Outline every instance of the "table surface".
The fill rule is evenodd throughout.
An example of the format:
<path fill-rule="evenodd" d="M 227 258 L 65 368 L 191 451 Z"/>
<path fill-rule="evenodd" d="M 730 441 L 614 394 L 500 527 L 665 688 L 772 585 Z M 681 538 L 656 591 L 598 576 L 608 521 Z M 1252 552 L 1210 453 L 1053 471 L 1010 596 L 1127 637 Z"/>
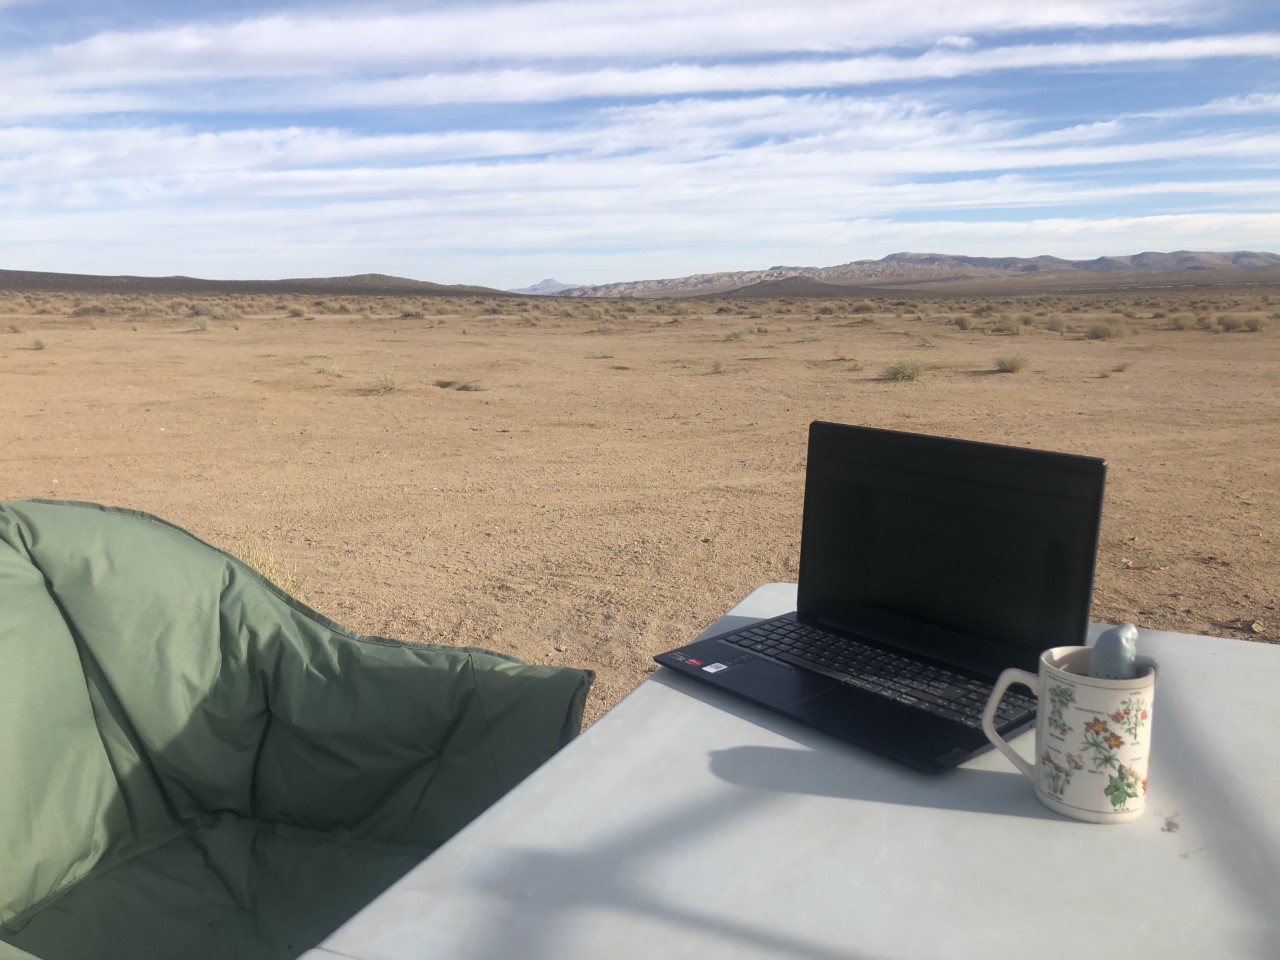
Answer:
<path fill-rule="evenodd" d="M 993 750 L 939 777 L 916 773 L 662 669 L 555 757 L 306 956 L 306 960 L 443 958 L 544 960 L 593 957 L 983 958 L 1071 956 L 1273 958 L 1280 956 L 1280 816 L 1280 648 L 1245 641 L 1142 630 L 1138 650 L 1159 660 L 1147 813 L 1129 824 L 1095 825 L 1060 817 L 1035 800 L 1031 785 Z M 758 589 L 707 632 L 795 609 L 795 586 L 772 583 Z M 1032 732 L 1013 741 L 1026 756 L 1033 748 Z"/>

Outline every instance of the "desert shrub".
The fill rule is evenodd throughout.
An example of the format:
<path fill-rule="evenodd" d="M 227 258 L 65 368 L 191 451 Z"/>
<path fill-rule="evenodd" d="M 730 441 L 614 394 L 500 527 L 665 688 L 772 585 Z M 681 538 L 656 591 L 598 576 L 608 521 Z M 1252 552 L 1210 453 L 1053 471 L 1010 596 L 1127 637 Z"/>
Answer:
<path fill-rule="evenodd" d="M 973 326 L 973 321 L 968 315 L 959 315 L 952 318 L 951 322 L 958 328 L 962 330 L 970 330 Z"/>
<path fill-rule="evenodd" d="M 1184 314 L 1175 314 L 1170 319 L 1169 325 L 1172 330 L 1182 331 L 1190 329 L 1192 325 L 1192 321 L 1190 317 Z"/>
<path fill-rule="evenodd" d="M 33 341 L 31 345 L 31 349 L 36 350 L 41 350 L 45 349 L 45 342 L 41 339 L 38 338 Z"/>
<path fill-rule="evenodd" d="M 1243 321 L 1236 317 L 1228 315 L 1218 317 L 1218 327 L 1224 332 L 1237 332 L 1243 329 L 1244 325 Z"/>
<path fill-rule="evenodd" d="M 1048 320 L 1045 324 L 1045 329 L 1054 332 L 1061 334 L 1065 333 L 1066 327 L 1065 323 L 1060 319 L 1055 318 Z"/>
<path fill-rule="evenodd" d="M 301 306 L 293 305 L 287 308 L 286 315 L 293 318 L 300 318 L 305 316 L 306 311 Z"/>
<path fill-rule="evenodd" d="M 377 395 L 383 395 L 397 390 L 397 382 L 393 373 L 385 372 L 378 376 L 370 387 L 368 392 Z"/>
<path fill-rule="evenodd" d="M 1264 322 L 1261 318 L 1253 317 L 1245 319 L 1244 324 L 1245 330 L 1251 332 L 1258 332 L 1265 326 Z"/>
<path fill-rule="evenodd" d="M 1007 335 L 1020 335 L 1022 332 L 1022 325 L 1016 320 L 1006 316 L 1001 316 L 993 326 L 995 332 Z"/>
<path fill-rule="evenodd" d="M 1201 314 L 1196 317 L 1196 325 L 1198 329 L 1211 330 L 1215 329 L 1214 323 L 1211 317 L 1206 314 Z"/>
<path fill-rule="evenodd" d="M 972 316 L 979 319 L 991 316 L 994 312 L 994 309 L 989 305 L 983 304 L 972 311 Z"/>
<path fill-rule="evenodd" d="M 106 308 L 100 304 L 93 302 L 76 306 L 71 312 L 71 316 L 76 317 L 101 316 L 107 313 Z"/>
<path fill-rule="evenodd" d="M 922 374 L 924 367 L 920 360 L 905 358 L 895 361 L 885 368 L 882 374 L 882 379 L 897 382 L 914 381 Z"/>
<path fill-rule="evenodd" d="M 1131 367 L 1132 363 L 1128 361 L 1119 363 L 1112 367 L 1111 372 L 1120 373 L 1127 371 Z"/>
<path fill-rule="evenodd" d="M 1094 322 L 1089 325 L 1085 333 L 1085 338 L 1091 340 L 1102 340 L 1116 338 L 1124 335 L 1125 331 L 1123 324 L 1114 318 Z"/>
<path fill-rule="evenodd" d="M 238 543 L 231 552 L 286 593 L 297 598 L 301 598 L 303 582 L 292 567 L 278 560 L 270 544 L 256 539 L 248 539 Z"/>
<path fill-rule="evenodd" d="M 1007 356 L 998 358 L 995 362 L 995 366 L 998 371 L 1004 373 L 1019 373 L 1026 365 L 1027 361 L 1025 357 L 1019 356 Z"/>
<path fill-rule="evenodd" d="M 856 304 L 851 308 L 851 312 L 855 314 L 867 314 L 875 312 L 875 308 L 872 304 L 864 302 Z"/>
<path fill-rule="evenodd" d="M 711 374 L 723 374 L 725 369 L 724 363 L 718 359 L 711 364 Z"/>

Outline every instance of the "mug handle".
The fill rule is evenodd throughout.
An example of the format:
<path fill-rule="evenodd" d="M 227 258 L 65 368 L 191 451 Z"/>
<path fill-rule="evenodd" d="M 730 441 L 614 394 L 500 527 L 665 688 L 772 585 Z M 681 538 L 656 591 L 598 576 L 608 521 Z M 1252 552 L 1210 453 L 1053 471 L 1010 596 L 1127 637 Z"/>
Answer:
<path fill-rule="evenodd" d="M 997 733 L 994 724 L 995 713 L 1007 688 L 1016 683 L 1028 687 L 1036 698 L 1040 699 L 1039 676 L 1013 667 L 1003 671 L 997 680 L 982 715 L 981 723 L 983 731 L 992 744 L 1002 753 L 1035 785 L 1037 777 L 1034 766 L 1023 758 L 1006 740 Z"/>

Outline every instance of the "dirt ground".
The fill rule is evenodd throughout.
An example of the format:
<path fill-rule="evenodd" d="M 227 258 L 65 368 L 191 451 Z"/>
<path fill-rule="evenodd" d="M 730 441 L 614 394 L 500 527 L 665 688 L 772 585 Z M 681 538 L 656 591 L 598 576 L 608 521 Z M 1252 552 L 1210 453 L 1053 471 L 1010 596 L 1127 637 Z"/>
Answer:
<path fill-rule="evenodd" d="M 55 497 L 125 505 L 158 514 L 266 567 L 321 612 L 359 631 L 420 641 L 483 645 L 533 661 L 588 666 L 599 673 L 588 716 L 598 716 L 652 671 L 651 655 L 686 641 L 759 583 L 796 579 L 806 424 L 824 419 L 1105 456 L 1110 469 L 1092 618 L 1252 640 L 1280 641 L 1280 287 L 1238 289 L 884 301 L 583 301 L 502 299 L 84 296 L 55 291 L 0 293 L 0 498 Z M 900 359 L 919 363 L 917 379 L 894 382 L 884 370 Z"/>

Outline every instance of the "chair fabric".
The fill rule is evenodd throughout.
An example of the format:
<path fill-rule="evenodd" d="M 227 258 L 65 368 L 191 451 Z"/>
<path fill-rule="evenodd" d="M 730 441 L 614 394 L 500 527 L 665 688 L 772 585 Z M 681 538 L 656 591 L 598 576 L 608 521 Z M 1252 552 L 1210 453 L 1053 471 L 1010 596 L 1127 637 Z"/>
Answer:
<path fill-rule="evenodd" d="M 70 502 L 0 502 L 0 958 L 297 958 L 525 777 L 578 732 L 592 673 L 526 663 L 478 649 L 413 644 L 350 632 L 287 595 L 242 562 L 157 518 L 134 511 Z"/>

